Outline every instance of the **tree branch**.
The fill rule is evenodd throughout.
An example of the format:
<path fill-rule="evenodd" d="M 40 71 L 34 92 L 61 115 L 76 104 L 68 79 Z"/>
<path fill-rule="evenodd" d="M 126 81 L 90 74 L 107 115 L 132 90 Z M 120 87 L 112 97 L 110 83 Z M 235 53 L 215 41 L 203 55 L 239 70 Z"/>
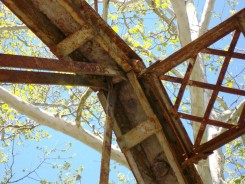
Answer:
<path fill-rule="evenodd" d="M 76 119 L 75 120 L 77 127 L 80 127 L 80 120 L 82 116 L 82 112 L 84 108 L 85 103 L 88 98 L 92 93 L 93 92 L 92 89 L 88 88 L 82 96 L 80 102 L 78 106 Z"/>
<path fill-rule="evenodd" d="M 30 29 L 26 26 L 1 26 L 0 28 L 0 32 L 5 31 L 14 31 L 22 30 L 26 30 Z"/>
<path fill-rule="evenodd" d="M 214 9 L 215 0 L 206 0 L 206 2 L 204 6 L 202 15 L 200 23 L 199 37 L 200 36 L 206 32 L 208 28 L 210 21 L 212 13 L 213 7 Z"/>
<path fill-rule="evenodd" d="M 145 0 L 149 7 L 151 7 L 154 12 L 155 12 L 158 17 L 166 22 L 170 28 L 172 32 L 176 34 L 177 33 L 177 29 L 175 25 L 173 23 L 173 18 L 168 18 L 161 10 L 161 9 L 156 7 L 155 1 L 151 0 Z"/>
<path fill-rule="evenodd" d="M 103 0 L 103 11 L 102 18 L 103 18 L 105 22 L 107 22 L 108 16 L 109 2 L 109 0 Z"/>
<path fill-rule="evenodd" d="M 237 118 L 241 115 L 242 110 L 245 104 L 245 100 L 243 100 L 235 109 L 230 116 L 229 120 L 227 121 L 230 123 L 232 123 L 237 122 Z M 245 135 L 241 136 L 242 141 L 244 146 L 245 146 Z"/>
<path fill-rule="evenodd" d="M 55 117 L 51 114 L 28 103 L 24 102 L 19 98 L 10 93 L 5 89 L 1 87 L 0 88 L 0 99 L 16 110 L 25 115 L 31 119 L 32 119 L 41 125 L 43 125 L 51 128 L 61 132 L 74 138 L 82 142 L 92 148 L 100 152 L 102 151 L 102 146 L 103 140 L 95 136 L 89 132 L 84 129 L 80 128 L 77 128 L 75 123 L 66 121 L 60 118 Z M 111 158 L 117 162 L 127 167 L 128 167 L 127 162 L 124 156 L 119 149 L 114 146 L 112 146 L 112 153 Z"/>
<path fill-rule="evenodd" d="M 177 18 L 177 22 L 179 30 L 179 35 L 180 41 L 182 46 L 184 46 L 189 43 L 191 42 L 191 38 L 190 31 L 189 23 L 187 13 L 185 7 L 185 1 L 181 0 L 171 0 L 171 3 L 172 5 Z"/>
<path fill-rule="evenodd" d="M 229 110 L 229 108 L 225 101 L 219 96 L 218 95 L 216 99 L 217 101 L 224 109 L 225 110 Z"/>
<path fill-rule="evenodd" d="M 228 121 L 229 123 L 233 123 L 233 124 L 237 122 L 237 119 L 240 115 L 242 110 L 245 103 L 245 100 L 243 100 L 235 109 L 231 114 Z"/>

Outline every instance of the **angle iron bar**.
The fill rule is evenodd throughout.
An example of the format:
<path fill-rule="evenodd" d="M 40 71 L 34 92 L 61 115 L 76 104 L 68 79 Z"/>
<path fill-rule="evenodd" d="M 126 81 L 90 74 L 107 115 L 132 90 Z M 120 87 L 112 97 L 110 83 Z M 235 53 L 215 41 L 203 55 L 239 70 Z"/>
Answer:
<path fill-rule="evenodd" d="M 179 183 L 187 183 L 182 169 L 170 144 L 167 139 L 165 133 L 164 135 L 163 131 L 158 131 L 156 134 L 156 136 L 162 148 L 165 153 L 167 160 L 168 158 L 169 163 L 176 175 L 177 179 Z M 134 91 L 141 104 L 142 108 L 144 111 L 148 119 L 151 119 L 156 122 L 154 123 L 160 124 L 159 120 L 158 119 L 154 113 L 149 103 L 148 99 L 147 99 L 143 90 L 134 71 L 131 71 L 127 73 L 127 76 L 131 85 L 132 85 Z"/>
<path fill-rule="evenodd" d="M 241 14 L 239 17 L 238 15 L 238 20 L 237 21 L 239 25 L 239 27 L 242 32 L 244 37 L 245 37 L 245 20 L 244 16 L 245 18 L 244 14 L 243 17 Z"/>
<path fill-rule="evenodd" d="M 215 120 L 209 119 L 207 120 L 207 124 L 215 126 L 222 127 L 228 129 L 230 129 L 234 127 L 235 125 L 230 124 Z M 179 112 L 178 113 L 178 114 L 180 118 L 189 120 L 200 123 L 202 122 L 203 118 L 201 117 L 196 116 L 183 113 Z"/>
<path fill-rule="evenodd" d="M 93 38 L 95 34 L 94 34 L 92 29 L 90 28 L 86 29 L 83 29 L 79 30 L 76 32 L 70 35 L 56 45 L 51 47 L 50 48 L 52 52 L 60 58 L 66 57 L 67 56 L 73 52 L 88 41 Z"/>
<path fill-rule="evenodd" d="M 245 125 L 243 124 L 238 124 L 238 125 L 227 131 L 221 134 L 207 142 L 203 144 L 196 148 L 195 152 L 198 153 L 210 153 L 214 150 L 215 150 L 233 140 L 244 134 L 245 134 Z"/>
<path fill-rule="evenodd" d="M 173 54 L 171 55 L 167 58 L 163 60 L 159 60 L 157 61 L 152 65 L 140 73 L 139 76 L 145 75 L 145 74 L 149 73 L 153 73 L 159 76 L 164 74 L 183 62 L 197 54 L 203 49 L 209 46 L 216 41 L 238 28 L 237 17 L 242 16 L 244 16 L 245 12 L 245 9 L 242 9 L 242 10 L 234 15 L 215 27 L 210 30 L 201 36 Z"/>
<path fill-rule="evenodd" d="M 120 142 L 121 149 L 122 149 L 124 153 L 127 150 L 142 142 L 149 137 L 162 129 L 161 125 L 150 119 L 147 120 L 139 124 L 134 128 L 125 134 L 117 138 L 117 141 Z"/>
<path fill-rule="evenodd" d="M 183 165 L 187 165 L 189 164 L 196 163 L 200 160 L 202 159 L 206 159 L 207 157 L 208 156 L 213 153 L 213 151 L 241 136 L 245 134 L 245 125 L 240 124 L 240 125 L 235 126 L 231 129 L 223 133 L 203 144 L 195 148 L 194 149 L 194 155 L 187 159 L 183 162 Z"/>
<path fill-rule="evenodd" d="M 243 105 L 243 108 L 241 112 L 240 117 L 238 121 L 238 125 L 239 124 L 243 123 L 245 126 L 245 105 Z"/>
<path fill-rule="evenodd" d="M 212 55 L 225 56 L 227 55 L 227 51 L 219 50 L 210 48 L 206 48 L 202 50 L 201 49 L 201 53 L 210 54 Z M 232 59 L 233 58 L 245 60 L 245 54 L 234 52 L 231 54 Z"/>
<path fill-rule="evenodd" d="M 100 184 L 108 184 L 109 180 L 110 164 L 111 147 L 112 137 L 112 131 L 113 125 L 112 120 L 109 114 L 106 114 L 106 123 L 104 129 L 104 136 L 102 150 L 101 166 L 100 171 Z"/>
<path fill-rule="evenodd" d="M 186 155 L 191 151 L 193 146 L 191 141 L 185 129 L 181 123 L 180 118 L 179 120 L 177 112 L 173 109 L 173 106 L 167 94 L 167 92 L 161 83 L 161 82 L 157 76 L 151 74 L 151 77 L 155 84 L 155 91 L 154 91 L 156 96 L 159 96 L 159 100 L 163 102 L 161 103 L 164 104 L 163 110 L 162 114 L 163 113 L 169 125 L 172 129 L 175 135 L 178 140 L 183 151 L 184 155 Z"/>
<path fill-rule="evenodd" d="M 98 0 L 94 0 L 94 8 L 97 13 L 98 13 Z"/>
<path fill-rule="evenodd" d="M 225 76 L 225 74 L 229 65 L 230 59 L 231 59 L 231 55 L 233 52 L 235 48 L 237 42 L 239 38 L 241 31 L 237 29 L 235 32 L 229 48 L 228 51 L 227 55 L 225 58 L 216 83 L 216 86 L 221 86 L 222 83 Z M 202 139 L 206 126 L 206 122 L 209 117 L 211 112 L 217 96 L 218 96 L 219 91 L 215 90 L 214 90 L 211 96 L 205 112 L 204 115 L 203 120 L 200 127 L 195 141 L 194 146 L 195 147 L 199 145 Z"/>
<path fill-rule="evenodd" d="M 109 65 L 93 63 L 89 63 L 74 61 L 66 61 L 53 59 L 41 58 L 25 56 L 12 55 L 4 54 L 0 54 L 0 67 L 4 67 L 23 68 L 29 69 L 44 70 L 54 71 L 65 72 L 74 73 L 82 75 L 89 74 L 95 75 L 112 76 L 117 76 L 121 75 L 119 71 L 116 67 Z"/>
<path fill-rule="evenodd" d="M 133 172 L 138 183 L 146 184 L 145 183 L 142 174 L 140 171 L 138 166 L 134 159 L 132 154 L 130 150 L 125 150 L 127 151 L 123 152 L 124 150 L 121 149 L 124 154 L 127 160 L 130 167 Z M 98 94 L 97 95 L 100 102 L 105 112 L 108 106 L 108 101 L 104 91 L 100 90 Z M 114 115 L 111 115 L 111 119 L 113 124 L 113 130 L 117 137 L 123 136 L 122 135 L 122 133 L 118 125 L 118 123 Z M 120 141 L 119 144 L 120 148 L 121 148 Z"/>
<path fill-rule="evenodd" d="M 192 58 L 191 58 L 189 62 L 188 67 L 186 71 L 185 75 L 183 79 L 182 84 L 179 90 L 174 106 L 174 110 L 177 111 L 178 111 L 179 106 L 181 102 L 182 98 L 184 94 L 185 89 L 188 83 L 188 81 L 191 75 L 195 62 L 195 61 L 197 58 L 197 56 L 196 56 Z"/>
<path fill-rule="evenodd" d="M 0 82 L 9 83 L 17 83 L 34 84 L 55 85 L 63 85 L 80 86 L 84 86 L 97 88 L 102 89 L 106 89 L 106 85 L 104 81 L 104 78 L 100 76 L 84 76 L 65 74 L 54 73 L 40 72 L 18 71 L 16 70 L 6 70 L 0 69 Z"/>
<path fill-rule="evenodd" d="M 206 89 L 215 90 L 219 90 L 217 91 L 233 94 L 244 96 L 245 96 L 245 91 L 243 90 L 232 88 L 230 88 L 222 86 L 216 86 L 216 85 L 203 82 L 196 81 L 190 80 L 189 79 L 188 84 L 189 86 L 193 86 L 202 88 Z M 163 75 L 159 77 L 161 78 L 159 79 L 163 80 L 176 83 L 180 83 L 181 84 L 183 80 L 182 78 L 175 77 L 171 76 Z"/>
<path fill-rule="evenodd" d="M 122 69 L 127 72 L 131 70 L 132 68 L 130 64 L 130 60 L 128 56 L 123 52 L 121 51 L 117 45 L 110 41 L 112 41 L 105 33 L 103 37 L 100 35 L 101 33 L 100 31 L 99 34 L 95 36 L 94 36 L 93 40 L 97 42 L 110 56 L 112 58 L 113 58 Z M 76 8 L 74 6 L 71 2 L 65 0 L 61 0 L 57 2 L 60 3 L 67 12 L 71 15 L 76 22 L 83 26 L 84 26 L 84 19 L 82 16 L 80 11 Z M 87 20 L 86 24 L 94 30 L 94 32 L 97 32 L 97 27 L 95 28 L 92 23 L 91 25 Z M 79 2 L 84 4 L 87 2 Z M 106 38 L 109 38 L 109 40 L 107 39 L 106 41 Z"/>

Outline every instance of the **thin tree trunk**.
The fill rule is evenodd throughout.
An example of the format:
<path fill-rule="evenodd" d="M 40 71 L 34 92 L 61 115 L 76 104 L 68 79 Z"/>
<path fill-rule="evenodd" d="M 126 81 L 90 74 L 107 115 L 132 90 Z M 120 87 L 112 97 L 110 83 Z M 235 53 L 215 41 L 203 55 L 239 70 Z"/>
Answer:
<path fill-rule="evenodd" d="M 63 133 L 72 137 L 80 141 L 99 152 L 101 152 L 102 148 L 103 140 L 95 136 L 82 128 L 77 128 L 76 123 L 74 122 L 69 122 L 64 120 L 60 118 L 55 117 L 51 114 L 47 112 L 32 105 L 22 101 L 22 100 L 8 92 L 7 90 L 1 87 L 0 88 L 0 99 L 19 112 L 25 115 L 31 119 L 42 125 L 46 126 Z M 114 146 L 112 146 L 111 155 L 111 159 L 112 159 L 121 164 L 128 167 L 127 161 L 126 160 L 124 156 L 119 149 Z"/>

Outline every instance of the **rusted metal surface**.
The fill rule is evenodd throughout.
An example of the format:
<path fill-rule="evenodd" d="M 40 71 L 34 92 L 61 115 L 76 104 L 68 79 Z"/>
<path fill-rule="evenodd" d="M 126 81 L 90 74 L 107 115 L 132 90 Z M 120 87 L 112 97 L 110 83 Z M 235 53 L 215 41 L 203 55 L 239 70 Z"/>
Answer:
<path fill-rule="evenodd" d="M 98 0 L 94 0 L 94 8 L 97 13 L 98 13 Z"/>
<path fill-rule="evenodd" d="M 217 91 L 233 94 L 245 96 L 245 91 L 240 89 L 230 88 L 223 86 L 216 86 L 216 85 L 203 82 L 196 81 L 192 80 L 189 80 L 187 84 L 190 86 L 198 87 L 207 89 L 212 90 L 219 90 Z M 162 75 L 162 76 L 158 77 L 162 80 L 164 80 L 181 84 L 183 80 L 182 78 L 173 77 L 173 76 Z"/>
<path fill-rule="evenodd" d="M 124 153 L 128 162 L 128 163 L 130 166 L 138 183 L 143 184 L 147 183 L 146 179 L 145 181 L 144 179 L 142 175 L 143 175 L 139 168 L 137 164 L 137 159 L 134 158 L 131 150 L 126 150 Z M 115 110 L 114 114 L 111 114 L 111 118 L 113 125 L 113 129 L 117 137 L 121 137 L 122 135 L 122 131 L 118 125 L 119 125 L 118 121 L 116 120 L 118 119 L 122 121 L 124 121 L 125 116 L 122 116 L 122 118 L 117 118 L 116 119 L 115 114 L 119 115 L 119 111 L 122 109 L 117 109 L 118 105 L 118 100 L 115 102 L 117 102 L 115 106 Z M 106 97 L 106 95 L 104 91 L 99 91 L 98 96 L 98 97 L 103 108 L 105 112 L 108 106 L 108 101 Z M 120 147 L 121 147 L 120 142 L 118 142 Z"/>
<path fill-rule="evenodd" d="M 245 36 L 245 15 L 243 14 L 239 14 L 241 15 L 237 15 L 239 16 L 237 17 L 240 30 L 242 31 L 244 38 Z"/>
<path fill-rule="evenodd" d="M 148 73 L 153 73 L 157 75 L 158 76 L 162 75 L 169 71 L 181 63 L 193 57 L 203 50 L 203 49 L 208 47 L 213 43 L 236 29 L 239 29 L 239 25 L 238 18 L 240 17 L 244 17 L 245 13 L 245 9 L 242 9 L 242 10 L 233 16 L 226 20 L 203 35 L 187 45 L 164 60 L 160 60 L 155 63 L 148 68 L 141 72 L 141 76 Z"/>
<path fill-rule="evenodd" d="M 155 75 L 146 76 L 141 79 L 141 83 L 148 99 L 152 107 L 154 112 L 157 116 L 161 123 L 162 130 L 171 144 L 172 149 L 176 154 L 176 158 L 181 166 L 187 156 L 189 156 L 188 153 L 191 153 L 193 146 L 189 137 L 188 136 L 186 131 L 180 121 L 177 117 L 177 112 L 174 111 L 171 103 L 167 95 L 163 94 L 164 89 L 159 79 Z M 194 165 L 190 164 L 189 166 L 182 169 L 185 174 L 185 176 L 189 183 L 203 183 L 198 175 Z"/>
<path fill-rule="evenodd" d="M 134 128 L 129 131 L 128 133 L 121 136 L 117 138 L 117 141 L 120 142 L 121 148 L 123 150 L 127 150 L 131 148 L 140 143 L 146 139 L 150 136 L 156 133 L 162 129 L 162 128 L 160 125 L 160 124 L 155 123 L 155 121 L 148 120 L 148 121 L 143 122 L 138 125 Z"/>
<path fill-rule="evenodd" d="M 239 119 L 238 124 L 245 124 L 245 105 L 243 105 L 243 108 Z"/>
<path fill-rule="evenodd" d="M 113 126 L 112 121 L 109 115 L 106 115 L 106 123 L 104 127 L 104 137 L 102 151 L 101 167 L 100 172 L 100 184 L 108 184 L 109 180 L 110 166 L 110 162 L 111 146 L 112 132 L 112 128 Z"/>
<path fill-rule="evenodd" d="M 189 79 L 194 66 L 195 61 L 197 57 L 196 55 L 195 57 L 190 59 L 187 70 L 183 79 L 182 84 L 179 90 L 179 92 L 174 105 L 174 110 L 177 111 L 178 111 L 179 106 L 181 102 L 182 98 L 184 94 L 185 89 L 188 83 L 188 81 Z"/>
<path fill-rule="evenodd" d="M 168 160 L 170 165 L 175 173 L 176 176 L 179 183 L 188 183 L 187 180 L 184 175 L 183 171 L 180 166 L 178 160 L 177 162 L 176 154 L 173 150 L 170 143 L 168 141 L 165 134 L 161 131 L 157 131 L 159 132 L 156 132 L 157 141 L 158 140 L 160 145 L 164 151 L 165 155 L 166 156 Z M 160 126 L 161 126 L 159 121 L 155 115 L 152 109 L 138 80 L 134 72 L 130 71 L 132 72 L 127 73 L 127 76 L 129 80 L 138 99 L 139 100 L 143 110 L 146 115 L 148 119 L 150 119 Z"/>
<path fill-rule="evenodd" d="M 206 48 L 202 50 L 201 49 L 201 53 L 203 53 L 215 55 L 222 56 L 226 56 L 228 51 L 218 50 L 216 49 Z M 233 52 L 232 54 L 231 52 L 231 56 L 232 58 L 243 59 L 244 61 L 245 57 L 245 54 Z"/>
<path fill-rule="evenodd" d="M 130 60 L 127 55 L 120 50 L 117 45 L 114 45 L 112 40 L 110 37 L 107 41 L 106 38 L 106 37 L 105 33 L 103 37 L 102 37 L 100 32 L 98 32 L 98 27 L 94 27 L 94 22 L 90 24 L 87 19 L 87 23 L 86 24 L 90 27 L 95 28 L 93 29 L 97 30 L 98 35 L 95 36 L 94 39 L 109 55 L 112 59 L 118 63 L 118 64 L 124 71 L 128 71 L 132 69 L 132 68 L 130 65 Z M 72 3 L 65 0 L 60 0 L 59 3 L 69 12 L 76 22 L 80 24 L 81 25 L 83 25 L 83 21 L 84 19 L 86 20 L 83 14 L 86 12 L 86 16 L 90 11 L 94 11 L 90 6 L 85 10 L 80 10 L 73 4 Z M 86 6 L 86 2 L 81 1 L 81 7 L 80 9 Z M 98 19 L 101 19 L 97 14 L 96 15 Z M 104 22 L 103 20 L 100 21 Z"/>
<path fill-rule="evenodd" d="M 234 125 L 230 124 L 215 120 L 209 119 L 207 119 L 206 122 L 206 124 L 212 125 L 225 128 L 228 129 L 230 129 L 234 127 Z M 199 122 L 201 123 L 203 120 L 203 118 L 201 117 L 196 116 L 183 113 L 179 112 L 178 113 L 179 118 L 181 118 L 193 121 L 194 123 Z"/>
<path fill-rule="evenodd" d="M 183 162 L 184 165 L 193 164 L 191 163 L 196 163 L 200 160 L 202 159 L 206 159 L 207 157 L 208 156 L 213 153 L 213 151 L 228 143 L 237 138 L 245 134 L 245 128 L 244 124 L 240 124 L 236 126 L 235 126 L 231 129 L 221 134 L 207 142 L 199 146 L 195 149 L 195 154 L 191 157 L 187 159 Z"/>
<path fill-rule="evenodd" d="M 24 56 L 12 55 L 4 54 L 0 54 L 0 67 L 20 68 L 25 69 L 45 70 L 52 71 L 75 73 L 80 75 L 84 75 L 88 74 L 92 75 L 113 76 L 123 76 L 120 72 L 117 67 L 112 66 L 105 64 L 88 63 L 75 61 L 66 61 L 53 59 L 41 58 Z"/>
<path fill-rule="evenodd" d="M 99 31 L 101 39 L 99 43 L 94 41 L 94 39 L 78 49 L 68 56 L 72 59 L 78 61 L 94 62 L 99 63 L 110 64 L 116 66 L 119 64 L 111 56 L 110 52 L 117 57 L 120 57 L 123 63 L 128 63 L 130 67 L 125 66 L 129 69 L 134 69 L 134 65 L 131 68 L 130 61 L 137 61 L 137 72 L 144 67 L 144 65 L 141 60 L 113 31 L 95 12 L 91 10 L 87 3 L 83 2 L 81 6 L 79 5 L 80 1 L 77 1 L 75 6 L 80 12 L 84 18 L 85 22 L 89 22 L 92 27 L 98 32 Z M 161 181 L 160 177 L 162 173 L 166 173 L 166 181 L 170 183 L 177 183 L 176 177 L 168 162 L 164 157 L 163 151 L 156 138 L 153 141 L 151 137 L 146 140 L 125 152 L 127 159 L 136 178 L 139 183 L 157 183 L 157 181 Z M 72 19 L 68 18 L 70 14 L 67 15 L 67 11 L 62 6 L 57 5 L 57 1 L 47 1 L 49 0 L 41 1 L 37 0 L 29 1 L 25 0 L 23 6 L 22 4 L 15 7 L 10 7 L 11 10 L 16 13 L 19 17 L 26 16 L 24 9 L 25 3 L 29 3 L 28 6 L 31 10 L 35 8 L 35 11 L 29 11 L 28 18 L 36 24 L 32 29 L 34 33 L 37 28 L 44 26 L 39 22 L 35 22 L 35 20 L 31 20 L 31 16 L 36 11 L 47 19 L 55 28 L 59 30 L 61 34 L 64 38 L 55 42 L 47 44 L 50 47 L 54 46 L 61 42 L 68 35 L 73 34 L 85 25 L 77 24 L 75 19 L 72 16 Z M 114 119 L 118 126 L 113 126 L 117 136 L 127 133 L 130 129 L 135 127 L 139 122 L 143 122 L 145 117 L 141 110 L 139 100 L 134 97 L 135 95 L 127 81 L 122 81 L 118 86 L 123 91 L 118 94 L 120 99 L 116 106 L 115 118 Z M 157 163 L 164 163 L 162 169 L 158 169 L 152 170 L 152 166 Z M 128 99 L 128 93 L 130 98 L 132 97 L 138 108 L 132 107 L 132 99 Z M 164 160 L 159 162 L 157 158 L 160 153 Z M 132 112 L 129 114 L 124 113 L 128 108 Z M 161 172 L 164 167 L 169 171 L 167 172 Z M 43 40 L 42 35 L 39 35 L 40 39 Z M 19 14 L 20 7 L 21 5 L 21 13 Z M 102 42 L 104 46 L 99 46 Z M 15 5 L 15 1 L 11 1 Z M 24 22 L 27 24 L 29 20 Z M 76 1 L 69 1 L 73 3 Z"/>
<path fill-rule="evenodd" d="M 65 37 L 59 29 L 50 22 L 48 18 L 37 9 L 33 7 L 29 0 L 24 0 L 20 1 L 16 0 L 2 0 L 3 3 L 11 10 L 29 27 L 47 46 L 51 46 L 58 43 L 64 39 Z"/>
<path fill-rule="evenodd" d="M 244 10 L 240 12 L 220 25 L 163 61 L 159 61 L 146 70 L 141 58 L 133 51 L 120 38 L 85 1 L 77 0 L 68 1 L 64 0 L 57 1 L 45 0 L 25 0 L 21 1 L 15 0 L 2 0 L 12 11 L 20 17 L 22 21 L 34 31 L 43 42 L 53 49 L 54 53 L 60 58 L 64 56 L 69 59 L 84 62 L 108 64 L 113 66 L 119 66 L 120 73 L 128 72 L 126 76 L 127 80 L 122 81 L 114 86 L 118 89 L 115 110 L 110 116 L 113 123 L 113 129 L 117 137 L 127 136 L 133 130 L 132 137 L 138 135 L 137 127 L 140 127 L 142 122 L 153 121 L 158 125 L 162 127 L 162 130 L 154 132 L 152 135 L 135 143 L 133 141 L 129 149 L 123 149 L 124 153 L 135 176 L 138 183 L 162 183 L 162 182 L 174 184 L 181 183 L 202 183 L 202 182 L 193 164 L 193 162 L 203 158 L 224 143 L 244 133 L 244 123 L 241 123 L 237 126 L 224 125 L 224 123 L 211 120 L 205 123 L 225 127 L 233 134 L 229 138 L 228 133 L 220 135 L 208 142 L 193 149 L 193 146 L 181 122 L 178 114 L 171 103 L 158 77 L 168 71 L 182 62 L 194 57 L 200 52 L 213 52 L 213 54 L 226 53 L 218 51 L 208 50 L 207 47 L 220 38 L 234 30 L 239 28 L 244 30 L 244 23 L 240 23 L 239 20 L 243 20 L 245 12 Z M 89 85 L 101 89 L 100 94 L 100 100 L 103 106 L 107 106 L 108 91 L 104 90 L 108 85 L 106 78 L 99 76 L 83 76 L 63 74 L 48 74 L 43 72 L 29 73 L 25 71 L 10 71 L 16 76 L 24 74 L 22 79 L 11 78 L 12 81 L 36 82 L 38 76 L 41 77 L 47 76 L 51 78 L 49 83 L 72 83 Z M 177 109 L 183 95 L 183 92 L 187 85 L 191 85 L 202 86 L 207 89 L 211 88 L 215 90 L 239 94 L 244 94 L 244 91 L 237 89 L 229 89 L 225 87 L 188 80 L 192 66 L 189 67 L 188 72 L 184 79 L 168 78 L 184 83 L 175 108 Z M 84 40 L 82 30 L 88 30 L 86 35 L 96 35 L 92 39 L 88 36 Z M 237 53 L 230 53 L 229 57 L 243 58 L 244 56 Z M 82 39 L 78 40 L 73 39 L 77 33 Z M 109 156 L 108 153 L 105 162 L 107 169 Z M 70 72 L 75 69 L 71 66 L 66 72 Z M 245 116 L 241 116 L 240 122 L 243 122 Z M 183 163 L 189 163 L 185 167 L 181 167 Z M 124 148 L 123 144 L 119 142 L 119 147 Z M 141 77 L 138 82 L 137 75 Z M 61 63 L 60 70 L 64 67 Z M 107 171 L 104 176 L 108 177 Z M 35 79 L 28 79 L 33 76 Z M 95 69 L 99 73 L 104 73 Z M 217 142 L 212 142 L 215 138 Z"/>
<path fill-rule="evenodd" d="M 100 173 L 100 184 L 108 184 L 109 180 L 110 166 L 110 160 L 111 148 L 112 136 L 113 124 L 112 119 L 111 117 L 113 116 L 115 104 L 117 99 L 116 92 L 116 91 L 113 87 L 112 81 L 108 81 L 108 94 L 106 108 L 106 123 L 104 127 L 104 137 L 102 151 L 102 155 Z"/>
<path fill-rule="evenodd" d="M 96 29 L 99 27 L 101 29 L 100 34 L 103 39 L 110 45 L 111 45 L 111 49 L 116 49 L 115 52 L 121 50 L 128 58 L 138 60 L 139 63 L 140 61 L 143 66 L 144 64 L 139 56 L 121 39 L 113 30 L 96 12 L 92 10 L 87 2 L 83 0 L 73 0 L 74 4 L 81 9 L 80 13 L 90 24 L 91 25 Z"/>
<path fill-rule="evenodd" d="M 219 121 L 210 119 L 210 115 L 214 105 L 216 99 L 219 92 L 223 92 L 233 94 L 245 96 L 245 91 L 240 89 L 229 88 L 222 85 L 223 81 L 229 65 L 231 58 L 244 59 L 244 54 L 234 52 L 235 47 L 240 35 L 241 31 L 241 25 L 239 28 L 239 22 L 233 17 L 245 16 L 245 9 L 236 15 L 208 32 L 208 33 L 202 36 L 182 49 L 165 60 L 159 61 L 160 65 L 155 65 L 157 72 L 156 72 L 160 79 L 181 84 L 180 90 L 175 103 L 173 107 L 169 106 L 168 110 L 173 117 L 174 115 L 174 119 L 187 119 L 196 123 L 201 123 L 200 128 L 195 140 L 195 143 L 192 148 L 190 152 L 190 149 L 186 154 L 185 160 L 183 163 L 184 165 L 198 162 L 201 159 L 206 159 L 208 155 L 212 154 L 213 151 L 218 148 L 232 140 L 244 134 L 244 129 L 243 125 L 240 125 L 240 121 L 244 122 L 244 109 L 240 116 L 240 119 L 237 123 L 233 122 L 233 124 L 226 123 Z M 175 77 L 165 75 L 161 75 L 158 73 L 159 71 L 168 72 L 165 70 L 170 69 L 178 63 L 178 64 L 192 58 L 194 54 L 199 54 L 199 52 L 214 55 L 225 57 L 220 73 L 217 80 L 216 84 L 211 84 L 187 79 L 190 75 L 190 71 L 189 66 L 185 75 L 183 79 Z M 203 117 L 199 117 L 189 114 L 185 114 L 178 111 L 178 107 L 182 99 L 184 91 L 187 85 L 192 86 L 199 87 L 205 89 L 213 90 Z M 234 35 L 232 40 L 228 51 L 224 51 L 208 48 L 207 47 L 222 37 L 228 34 L 233 31 L 234 30 Z M 210 125 L 220 127 L 227 129 L 226 133 L 222 133 L 216 137 L 206 142 L 201 144 L 201 142 L 205 129 L 207 125 Z M 221 31 L 213 37 L 211 37 L 211 33 L 215 34 L 217 30 Z M 226 25 L 232 25 L 236 26 L 232 28 L 228 26 L 228 31 Z M 163 90 L 164 96 L 168 96 L 167 92 Z M 195 43 L 198 50 L 190 50 L 195 47 Z M 191 54 L 185 51 L 189 49 L 191 52 Z M 154 66 L 150 69 L 154 72 Z M 176 136 L 178 137 L 177 131 L 175 131 Z M 207 40 L 205 44 L 201 44 L 206 40 Z M 166 66 L 165 63 L 168 63 L 169 66 Z M 159 67 L 164 67 L 160 70 Z M 171 62 L 169 58 L 173 59 Z M 206 46 L 207 42 L 210 43 Z M 187 55 L 190 58 L 186 58 Z M 181 142 L 180 138 L 178 141 Z"/>
<path fill-rule="evenodd" d="M 106 89 L 106 84 L 103 78 L 102 78 L 98 76 L 82 76 L 76 75 L 60 74 L 56 73 L 36 72 L 24 71 L 10 70 L 6 70 L 0 69 L 0 82 L 11 83 L 15 83 L 36 84 L 56 85 L 60 85 L 82 86 L 92 87 L 100 89 Z"/>
<path fill-rule="evenodd" d="M 213 106 L 218 95 L 219 91 L 215 90 L 214 90 L 211 96 L 205 112 L 204 115 L 202 123 L 199 130 L 194 144 L 194 148 L 200 145 L 202 139 L 206 126 L 206 121 L 209 117 L 213 108 Z M 226 57 L 222 65 L 222 67 L 216 83 L 216 86 L 221 86 L 225 76 L 229 63 L 231 59 L 231 54 L 234 50 L 237 42 L 240 35 L 240 31 L 238 30 L 236 30 L 231 43 Z"/>
<path fill-rule="evenodd" d="M 69 55 L 70 54 L 80 47 L 84 45 L 84 44 L 95 36 L 95 35 L 91 29 L 83 29 L 78 31 L 73 34 L 70 35 L 63 40 L 55 46 L 53 47 L 51 47 L 51 51 L 56 54 L 59 58 L 62 58 Z"/>

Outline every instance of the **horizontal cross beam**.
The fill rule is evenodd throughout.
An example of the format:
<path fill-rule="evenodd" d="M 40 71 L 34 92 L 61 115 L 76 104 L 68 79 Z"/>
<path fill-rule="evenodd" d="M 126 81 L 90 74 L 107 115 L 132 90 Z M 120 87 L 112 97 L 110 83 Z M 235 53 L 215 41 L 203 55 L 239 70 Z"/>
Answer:
<path fill-rule="evenodd" d="M 219 90 L 217 91 L 233 94 L 245 96 L 245 91 L 240 89 L 233 88 L 229 88 L 224 86 L 218 86 L 216 85 L 203 82 L 196 81 L 192 80 L 189 80 L 187 83 L 187 85 L 211 90 Z M 160 76 L 160 79 L 167 81 L 181 84 L 183 83 L 183 79 L 181 78 L 165 75 Z"/>
<path fill-rule="evenodd" d="M 104 89 L 106 88 L 106 84 L 104 78 L 100 76 L 85 76 L 87 75 L 82 76 L 69 74 L 51 73 L 43 72 L 38 72 L 10 70 L 0 69 L 0 82 L 9 83 L 15 83 L 36 84 L 57 85 L 63 85 L 80 86 L 84 86 L 97 88 Z"/>
<path fill-rule="evenodd" d="M 206 123 L 210 125 L 221 127 L 228 129 L 232 129 L 235 125 L 229 124 L 230 123 L 225 123 L 220 121 L 209 119 L 208 119 Z M 194 122 L 199 122 L 200 124 L 203 120 L 203 118 L 201 117 L 196 116 L 183 113 L 179 112 L 178 113 L 178 114 L 180 118 L 190 120 Z"/>
<path fill-rule="evenodd" d="M 203 52 L 201 53 L 216 55 L 221 56 L 225 56 L 223 57 L 227 56 L 228 51 L 219 50 L 210 48 L 206 48 L 200 51 Z M 244 61 L 245 57 L 245 54 L 234 52 L 232 53 L 230 53 L 232 58 L 243 59 Z"/>
<path fill-rule="evenodd" d="M 66 61 L 53 59 L 41 58 L 24 56 L 12 55 L 4 54 L 0 54 L 0 67 L 22 68 L 29 69 L 43 70 L 63 72 L 75 73 L 81 75 L 85 75 L 89 74 L 93 75 L 114 76 L 120 76 L 122 75 L 116 67 L 109 65 L 93 63 L 89 63 L 74 61 Z"/>

